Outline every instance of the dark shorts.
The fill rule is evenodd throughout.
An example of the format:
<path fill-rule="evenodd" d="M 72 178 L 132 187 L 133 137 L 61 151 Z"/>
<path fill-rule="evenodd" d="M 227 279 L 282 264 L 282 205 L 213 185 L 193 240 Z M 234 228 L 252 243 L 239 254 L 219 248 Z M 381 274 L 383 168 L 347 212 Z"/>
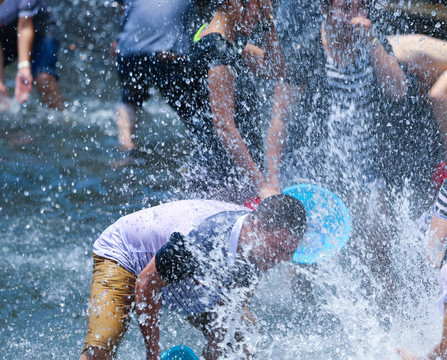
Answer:
<path fill-rule="evenodd" d="M 166 61 L 160 60 L 158 54 L 149 55 L 117 56 L 117 67 L 122 89 L 122 103 L 141 107 L 144 101 L 149 98 L 149 89 L 154 88 L 158 89 L 162 94 L 170 105 L 177 111 L 178 115 L 184 119 L 191 116 L 191 110 L 187 104 L 189 100 L 187 98 L 189 87 L 187 83 L 190 76 L 189 65 L 187 61 L 182 58 L 172 61 Z"/>
<path fill-rule="evenodd" d="M 35 36 L 31 62 L 32 66 L 32 74 L 34 78 L 41 73 L 48 73 L 56 78 L 58 78 L 57 68 L 56 70 L 57 55 L 59 47 L 59 41 L 46 35 L 39 35 Z M 0 33 L 0 40 L 4 53 L 4 67 L 17 59 L 17 28 L 15 24 L 13 25 L 9 25 L 2 29 Z"/>
<path fill-rule="evenodd" d="M 33 49 L 32 66 L 32 70 L 33 76 L 37 76 L 37 74 L 44 73 L 48 73 L 58 79 L 58 75 L 56 67 L 58 48 L 59 50 L 59 45 L 58 41 L 49 37 L 45 36 L 40 38 L 36 39 Z"/>

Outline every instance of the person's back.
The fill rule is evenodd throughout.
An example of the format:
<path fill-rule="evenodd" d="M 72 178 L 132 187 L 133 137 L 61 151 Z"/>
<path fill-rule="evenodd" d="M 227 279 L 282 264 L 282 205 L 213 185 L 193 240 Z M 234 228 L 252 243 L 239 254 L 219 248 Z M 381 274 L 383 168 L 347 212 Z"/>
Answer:
<path fill-rule="evenodd" d="M 140 54 L 150 54 L 160 52 L 171 51 L 180 55 L 187 54 L 189 50 L 190 38 L 187 31 L 188 21 L 188 16 L 193 4 L 193 0 L 172 0 L 168 1 L 152 0 L 123 0 L 125 6 L 122 21 L 122 31 L 118 37 L 117 51 L 124 56 Z"/>
<path fill-rule="evenodd" d="M 103 232 L 95 243 L 92 251 L 97 255 L 117 261 L 125 268 L 137 276 L 159 248 L 164 245 L 172 233 L 177 232 L 186 235 L 206 218 L 219 212 L 246 209 L 239 205 L 210 200 L 185 200 L 167 203 L 130 214 L 121 218 Z"/>

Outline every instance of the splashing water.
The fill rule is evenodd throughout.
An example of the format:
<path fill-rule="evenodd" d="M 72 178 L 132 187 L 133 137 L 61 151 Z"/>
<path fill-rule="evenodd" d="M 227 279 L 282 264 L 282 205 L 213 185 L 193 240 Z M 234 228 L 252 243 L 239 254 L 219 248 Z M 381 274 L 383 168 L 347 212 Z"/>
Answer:
<path fill-rule="evenodd" d="M 181 171 L 187 165 L 190 148 L 182 123 L 157 94 L 144 107 L 147 119 L 138 130 L 150 154 L 144 166 L 123 166 L 124 156 L 116 150 L 115 103 L 119 97 L 119 88 L 108 49 L 112 34 L 117 34 L 119 18 L 114 2 L 78 0 L 68 6 L 62 2 L 50 2 L 60 19 L 61 32 L 67 35 L 62 39 L 59 69 L 61 75 L 60 84 L 68 101 L 66 109 L 62 114 L 43 109 L 34 98 L 24 107 L 11 102 L 8 110 L 0 112 L 0 231 L 2 238 L 0 245 L 0 347 L 4 359 L 57 359 L 78 357 L 85 337 L 87 314 L 87 302 L 91 277 L 91 244 L 107 226 L 124 214 L 165 201 L 188 197 Z M 382 287 L 359 255 L 366 250 L 349 249 L 315 269 L 291 264 L 281 265 L 265 274 L 255 292 L 251 308 L 258 322 L 259 333 L 246 332 L 248 347 L 254 350 L 258 359 L 397 359 L 396 346 L 408 346 L 419 354 L 426 354 L 440 339 L 442 319 L 436 308 L 436 271 L 425 262 L 427 238 L 418 231 L 418 217 L 431 203 L 427 192 L 405 182 L 387 191 L 389 236 L 391 247 L 391 269 L 395 280 L 394 304 L 388 308 L 376 301 Z M 200 354 L 204 341 L 202 335 L 178 315 L 164 312 L 161 341 L 163 350 L 178 344 L 186 344 Z M 121 345 L 117 359 L 144 359 L 144 346 L 134 314 L 130 328 Z M 381 214 L 377 202 L 368 203 L 373 214 Z M 379 25 L 386 28 L 394 20 L 383 17 Z M 357 243 L 368 240 L 361 233 Z M 404 122 L 405 114 L 398 114 L 397 118 Z M 8 69 L 6 76 L 11 78 L 12 70 Z"/>

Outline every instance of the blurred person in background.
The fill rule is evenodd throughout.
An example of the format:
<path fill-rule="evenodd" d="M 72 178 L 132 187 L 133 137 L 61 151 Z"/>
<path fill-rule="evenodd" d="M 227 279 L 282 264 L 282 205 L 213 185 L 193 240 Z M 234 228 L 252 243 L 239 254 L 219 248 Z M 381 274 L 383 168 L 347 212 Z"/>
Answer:
<path fill-rule="evenodd" d="M 8 93 L 5 83 L 5 67 L 17 59 L 17 71 L 15 83 L 15 97 L 21 104 L 27 100 L 34 84 L 40 96 L 41 101 L 49 107 L 58 110 L 64 110 L 64 100 L 57 83 L 58 76 L 56 68 L 58 45 L 57 32 L 58 30 L 54 19 L 48 11 L 44 2 L 37 0 L 0 0 L 0 41 L 1 45 L 0 58 L 0 96 L 4 107 L 8 108 Z"/>
<path fill-rule="evenodd" d="M 269 131 L 268 146 L 269 173 L 272 183 L 279 186 L 281 182 L 281 169 L 290 173 L 289 177 L 299 176 L 301 171 L 307 172 L 306 168 L 296 161 L 301 150 L 299 136 L 304 137 L 306 130 L 310 135 L 310 150 L 320 143 L 328 143 L 332 134 L 335 147 L 340 146 L 340 154 L 327 154 L 327 147 L 324 156 L 334 164 L 328 169 L 321 163 L 314 172 L 319 181 L 329 181 L 324 177 L 329 177 L 334 182 L 342 181 L 343 176 L 337 177 L 332 176 L 337 170 L 334 161 L 362 169 L 346 176 L 358 177 L 350 180 L 354 182 L 373 182 L 376 145 L 372 127 L 374 112 L 378 110 L 377 100 L 386 97 L 392 100 L 399 100 L 405 97 L 407 88 L 405 75 L 386 40 L 380 41 L 373 32 L 367 6 L 362 0 L 337 0 L 335 1 L 322 1 L 322 8 L 325 19 L 320 30 L 296 41 L 294 55 L 290 54 L 288 60 L 288 77 L 282 88 L 283 92 L 276 95 L 288 102 L 272 121 Z M 285 116 L 294 111 L 297 104 L 301 105 L 300 113 L 296 113 L 297 119 L 290 119 Z M 288 175 L 283 173 L 285 183 L 289 181 Z M 345 168 L 339 170 L 346 173 Z"/>
<path fill-rule="evenodd" d="M 153 0 L 140 1 L 136 0 L 120 0 L 123 12 L 121 32 L 112 46 L 112 55 L 116 56 L 116 64 L 122 88 L 121 103 L 117 109 L 118 138 L 120 149 L 124 151 L 131 151 L 132 156 L 143 156 L 144 145 L 139 142 L 136 136 L 135 131 L 142 115 L 143 102 L 150 98 L 149 89 L 154 88 L 159 90 L 167 102 L 183 120 L 189 118 L 190 107 L 185 98 L 185 94 L 190 90 L 188 75 L 188 56 L 190 48 L 190 37 L 188 31 L 188 17 L 193 6 L 195 0 L 171 0 L 167 1 Z"/>
<path fill-rule="evenodd" d="M 378 167 L 380 161 L 379 142 L 375 135 L 377 116 L 381 116 L 381 102 L 393 102 L 402 100 L 406 96 L 407 88 L 406 77 L 397 60 L 392 54 L 388 42 L 373 31 L 367 2 L 360 0 L 322 0 L 321 4 L 323 19 L 320 30 L 296 41 L 293 52 L 289 52 L 287 60 L 287 79 L 276 88 L 273 115 L 267 137 L 267 154 L 269 178 L 273 186 L 290 185 L 304 182 L 322 185 L 339 194 L 347 204 L 353 217 L 353 240 L 353 248 L 360 258 L 365 261 L 380 284 L 386 284 L 387 290 L 374 289 L 386 304 L 394 284 L 389 271 L 390 262 L 387 220 L 386 216 L 385 185 Z"/>

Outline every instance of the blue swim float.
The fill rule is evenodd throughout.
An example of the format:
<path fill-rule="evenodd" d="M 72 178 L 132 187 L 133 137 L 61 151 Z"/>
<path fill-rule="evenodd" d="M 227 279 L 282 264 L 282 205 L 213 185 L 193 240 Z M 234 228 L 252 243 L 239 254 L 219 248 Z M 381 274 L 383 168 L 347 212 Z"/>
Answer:
<path fill-rule="evenodd" d="M 314 264 L 329 259 L 337 253 L 345 246 L 349 239 L 351 230 L 351 215 L 341 199 L 333 193 L 319 186 L 308 184 L 300 184 L 283 189 L 283 193 L 291 196 L 297 199 L 302 203 L 306 210 L 308 218 L 308 227 L 302 244 L 295 252 L 293 258 L 293 262 L 303 264 Z"/>
<path fill-rule="evenodd" d="M 183 345 L 179 345 L 173 347 L 162 354 L 161 359 L 164 360 L 199 360 L 199 359 L 192 349 L 187 346 Z"/>

